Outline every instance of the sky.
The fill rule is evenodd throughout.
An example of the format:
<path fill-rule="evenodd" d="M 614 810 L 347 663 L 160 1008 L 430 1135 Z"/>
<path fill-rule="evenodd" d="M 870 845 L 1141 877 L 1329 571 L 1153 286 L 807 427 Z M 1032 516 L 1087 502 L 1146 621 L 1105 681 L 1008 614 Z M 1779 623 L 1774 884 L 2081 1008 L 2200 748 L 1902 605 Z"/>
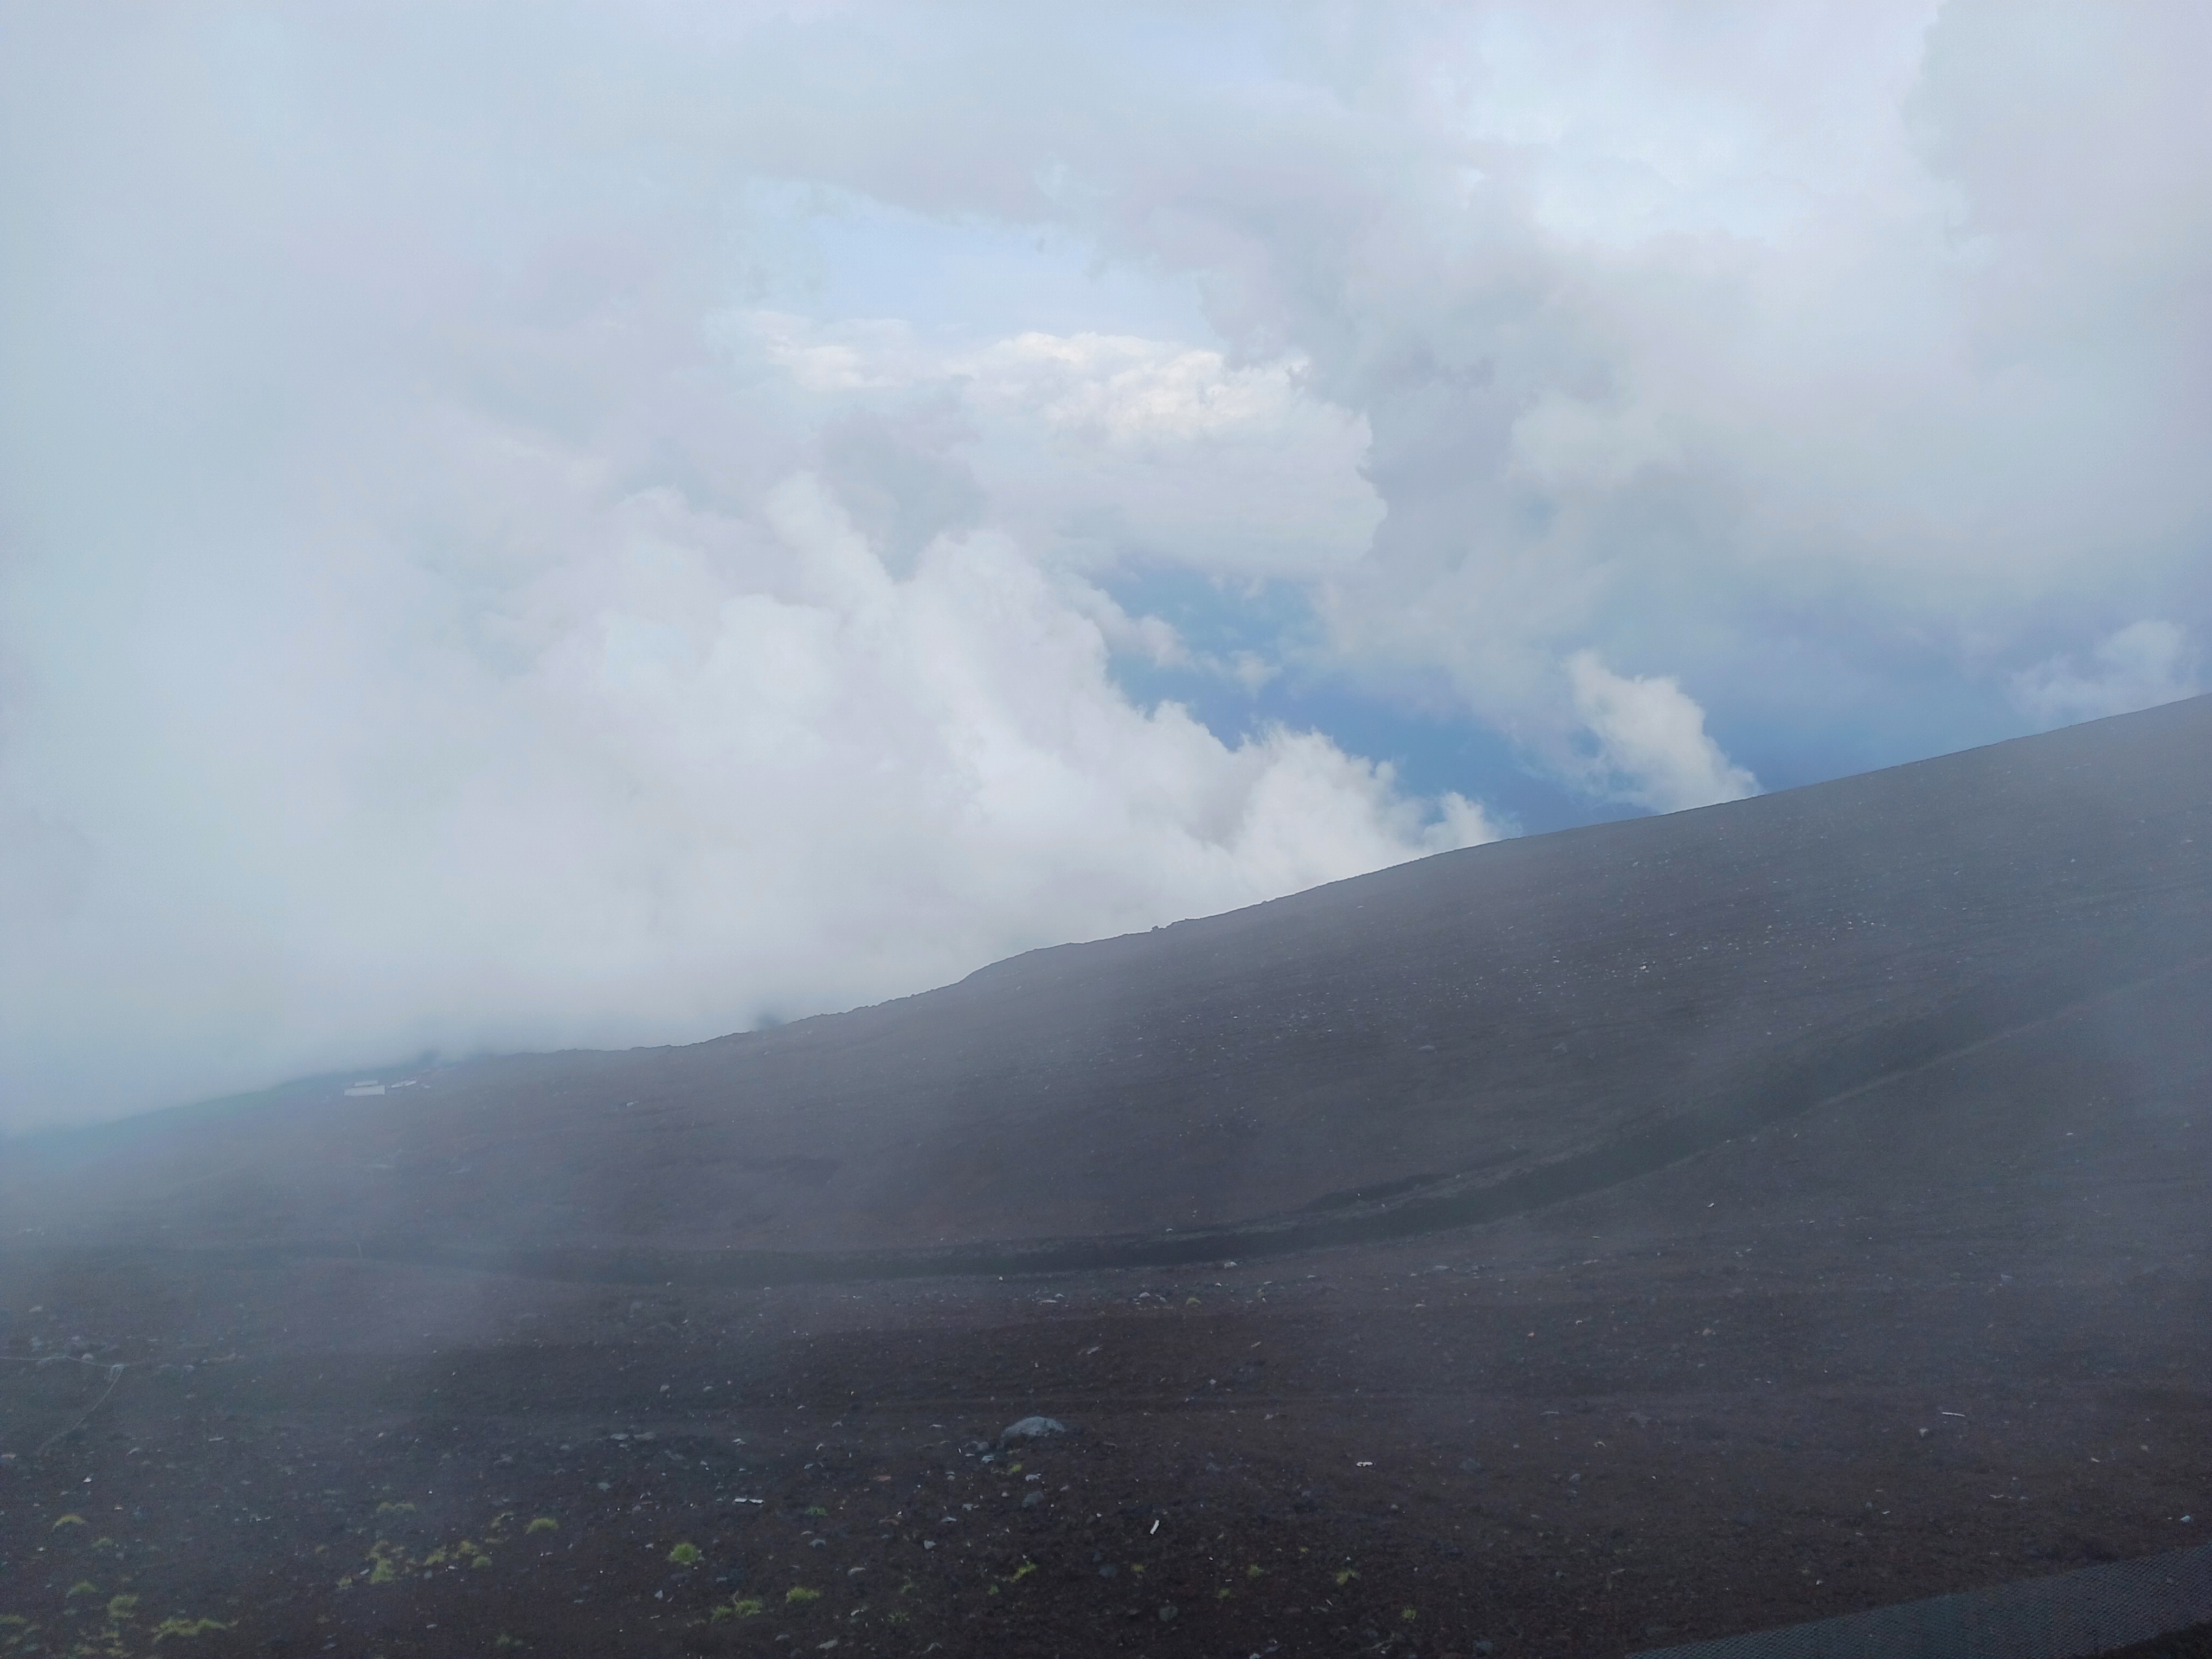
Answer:
<path fill-rule="evenodd" d="M 677 1042 L 918 992 L 1027 948 L 1153 927 L 1503 836 L 1701 806 L 2165 702 L 2203 690 L 2212 606 L 2212 10 L 2191 3 L 1177 4 L 42 5 L 0 3 L 0 1130 L 110 1116 L 413 1055 Z"/>

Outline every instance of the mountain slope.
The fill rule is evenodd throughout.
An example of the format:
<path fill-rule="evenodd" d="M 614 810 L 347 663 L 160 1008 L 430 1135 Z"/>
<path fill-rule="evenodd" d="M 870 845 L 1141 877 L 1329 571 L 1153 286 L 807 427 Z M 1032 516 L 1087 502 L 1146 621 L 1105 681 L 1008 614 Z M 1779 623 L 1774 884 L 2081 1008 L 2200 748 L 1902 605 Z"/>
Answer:
<path fill-rule="evenodd" d="M 924 996 L 682 1048 L 517 1057 L 442 1067 L 381 1098 L 345 1099 L 325 1081 L 236 1105 L 15 1144 L 6 1201 L 51 1234 L 375 1250 L 706 1253 L 900 1251 L 1037 1239 L 1269 1237 L 1304 1238 L 1466 1219 L 1492 1194 L 1558 1195 L 1563 1170 L 1618 1177 L 2197 959 L 2212 945 L 2212 698 L 1749 801 L 1448 854 L 1226 915 L 1017 957 Z"/>

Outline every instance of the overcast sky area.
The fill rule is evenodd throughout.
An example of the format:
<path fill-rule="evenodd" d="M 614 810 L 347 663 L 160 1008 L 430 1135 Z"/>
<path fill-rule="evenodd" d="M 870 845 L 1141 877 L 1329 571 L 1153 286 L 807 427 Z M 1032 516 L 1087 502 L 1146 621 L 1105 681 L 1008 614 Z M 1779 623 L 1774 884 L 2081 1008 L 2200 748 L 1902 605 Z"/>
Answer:
<path fill-rule="evenodd" d="M 1150 927 L 1486 839 L 1735 799 L 2166 701 L 2202 689 L 2212 608 L 2212 9 L 2199 4 L 1279 5 L 101 6 L 0 3 L 0 1129 L 110 1115 L 417 1054 L 680 1042 L 926 989 L 1027 947 Z"/>

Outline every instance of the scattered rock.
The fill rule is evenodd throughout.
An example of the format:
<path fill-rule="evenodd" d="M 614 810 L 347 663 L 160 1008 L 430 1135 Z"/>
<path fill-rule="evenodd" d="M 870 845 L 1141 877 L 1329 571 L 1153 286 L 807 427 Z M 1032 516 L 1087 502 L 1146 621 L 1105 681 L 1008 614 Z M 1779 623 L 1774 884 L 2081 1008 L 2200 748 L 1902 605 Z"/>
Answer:
<path fill-rule="evenodd" d="M 1066 1434 L 1069 1431 L 1066 1425 L 1054 1419 L 1040 1415 L 1033 1415 L 1016 1421 L 1002 1431 L 999 1437 L 1000 1444 L 1004 1445 L 1014 1440 L 1039 1438 Z"/>

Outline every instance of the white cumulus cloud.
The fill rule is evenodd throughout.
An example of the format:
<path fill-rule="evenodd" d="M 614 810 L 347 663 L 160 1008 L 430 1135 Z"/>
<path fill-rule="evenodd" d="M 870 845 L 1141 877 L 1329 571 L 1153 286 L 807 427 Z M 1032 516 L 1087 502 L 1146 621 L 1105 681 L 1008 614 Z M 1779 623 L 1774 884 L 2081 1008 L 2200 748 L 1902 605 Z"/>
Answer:
<path fill-rule="evenodd" d="M 1592 792 L 1664 813 L 1742 799 L 1759 792 L 1757 780 L 1746 769 L 1731 763 L 1706 731 L 1704 710 L 1668 677 L 1624 677 L 1610 672 L 1593 653 L 1583 650 L 1566 659 L 1574 712 L 1591 744 L 1583 757 L 1561 763 L 1565 769 L 1581 771 Z"/>
<path fill-rule="evenodd" d="M 2071 656 L 2055 656 L 2013 676 L 2008 690 L 2015 704 L 2044 728 L 2150 708 L 2198 694 L 2203 690 L 2196 658 L 2184 629 L 2169 622 L 2150 618 L 2119 629 L 2095 644 L 2086 668 Z"/>

